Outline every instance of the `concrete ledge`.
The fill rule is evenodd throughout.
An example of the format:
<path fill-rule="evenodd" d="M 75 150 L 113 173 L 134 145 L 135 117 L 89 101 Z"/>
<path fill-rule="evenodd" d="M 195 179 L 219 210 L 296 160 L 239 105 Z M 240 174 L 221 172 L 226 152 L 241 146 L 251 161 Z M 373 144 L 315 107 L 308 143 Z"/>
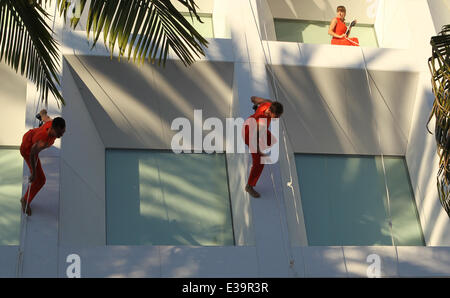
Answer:
<path fill-rule="evenodd" d="M 275 65 L 292 65 L 316 67 L 356 69 L 364 69 L 366 64 L 369 70 L 399 71 L 420 72 L 428 69 L 426 61 L 417 64 L 418 58 L 416 53 L 406 49 L 376 48 L 341 46 L 324 44 L 310 44 L 289 42 L 271 41 L 263 41 L 264 50 L 266 55 L 267 63 Z"/>
<path fill-rule="evenodd" d="M 236 277 L 254 277 L 258 276 L 258 265 L 255 247 L 175 247 L 165 246 L 160 248 L 161 258 L 162 277 L 190 277 L 201 278 Z"/>
<path fill-rule="evenodd" d="M 398 273 L 399 277 L 450 277 L 450 247 L 398 247 L 398 256 L 399 260 L 398 265 Z"/>
<path fill-rule="evenodd" d="M 100 246 L 87 248 L 59 247 L 59 277 L 66 277 L 66 271 L 70 263 L 65 261 L 70 254 L 79 254 L 81 262 L 81 277 L 178 277 L 201 278 L 228 277 L 257 277 L 257 263 L 255 247 L 187 247 L 165 246 Z"/>

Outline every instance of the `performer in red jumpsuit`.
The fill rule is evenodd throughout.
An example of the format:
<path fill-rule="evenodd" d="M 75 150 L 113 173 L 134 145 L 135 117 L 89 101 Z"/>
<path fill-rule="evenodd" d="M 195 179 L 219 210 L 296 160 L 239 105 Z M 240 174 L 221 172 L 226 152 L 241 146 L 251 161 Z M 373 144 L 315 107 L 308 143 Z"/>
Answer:
<path fill-rule="evenodd" d="M 357 37 L 352 38 L 348 38 L 346 34 L 347 28 L 344 22 L 345 20 L 346 10 L 344 6 L 337 6 L 337 13 L 336 17 L 332 19 L 329 29 L 328 34 L 334 37 L 331 40 L 331 44 L 338 45 L 359 46 L 359 41 Z M 356 19 L 355 22 L 356 24 Z"/>
<path fill-rule="evenodd" d="M 261 125 L 264 118 L 266 121 L 266 126 L 269 127 L 271 119 L 280 117 L 283 112 L 283 107 L 281 103 L 277 102 L 273 102 L 269 100 L 254 96 L 252 96 L 251 100 L 257 107 L 255 113 L 248 118 L 246 122 L 253 117 L 256 121 L 257 125 Z M 245 189 L 252 197 L 260 197 L 260 195 L 254 188 L 263 170 L 264 166 L 261 162 L 261 157 L 265 155 L 260 150 L 259 146 L 260 140 L 258 136 L 256 152 L 251 152 L 252 158 L 252 167 L 249 175 L 248 182 Z M 244 129 L 244 136 L 245 144 L 251 149 L 250 143 L 251 137 L 255 132 L 249 130 L 252 128 L 245 124 Z M 277 141 L 267 128 L 267 146 Z"/>
<path fill-rule="evenodd" d="M 59 116 L 53 119 L 47 116 L 46 110 L 42 110 L 40 113 L 42 121 L 45 123 L 38 128 L 30 129 L 23 137 L 20 149 L 20 153 L 26 162 L 30 170 L 30 176 L 29 181 L 31 184 L 24 196 L 20 199 L 22 206 L 22 211 L 27 213 L 27 215 L 31 215 L 31 209 L 29 205 L 33 199 L 46 182 L 45 175 L 42 168 L 40 160 L 38 156 L 39 152 L 53 145 L 56 138 L 61 138 L 65 131 L 65 120 Z"/>

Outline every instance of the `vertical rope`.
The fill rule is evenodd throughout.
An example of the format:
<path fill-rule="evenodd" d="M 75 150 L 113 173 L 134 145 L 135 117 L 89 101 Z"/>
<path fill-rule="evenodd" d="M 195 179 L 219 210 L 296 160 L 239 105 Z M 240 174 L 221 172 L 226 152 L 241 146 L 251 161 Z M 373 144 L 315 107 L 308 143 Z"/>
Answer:
<path fill-rule="evenodd" d="M 247 34 L 244 32 L 245 39 L 246 43 L 248 59 L 249 71 L 249 76 L 253 78 L 252 67 L 250 60 L 250 54 L 248 49 L 248 45 Z M 259 260 L 258 246 L 256 244 L 255 249 L 255 251 L 257 260 Z M 257 263 L 257 268 L 258 276 L 260 273 L 260 266 L 258 261 Z M 253 220 L 252 219 L 251 223 L 253 227 L 253 230 L 255 230 L 255 224 Z M 255 241 L 256 243 L 256 238 Z M 248 164 L 248 161 L 247 162 Z M 253 213 L 253 210 L 252 211 Z"/>
<path fill-rule="evenodd" d="M 29 204 L 28 203 L 31 191 L 31 182 L 28 182 L 27 188 L 28 196 L 27 194 L 25 212 L 24 214 L 21 210 L 21 228 L 20 239 L 18 255 L 16 271 L 16 277 L 22 277 L 23 273 L 23 259 L 25 250 L 26 236 L 28 219 L 28 215 L 26 213 Z"/>
<path fill-rule="evenodd" d="M 278 196 L 275 185 L 272 168 L 269 166 L 271 181 L 272 179 L 273 188 L 275 193 L 279 214 L 279 218 L 282 231 L 283 245 L 285 252 L 289 259 L 289 270 L 292 270 L 294 277 L 298 275 L 295 269 L 295 259 L 293 256 L 292 250 L 289 239 L 288 234 L 285 230 L 285 228 L 281 218 L 281 200 Z M 268 69 L 271 74 L 275 93 L 275 97 L 278 102 L 278 92 L 275 80 L 275 76 L 269 66 L 267 57 L 262 40 L 261 34 L 259 30 L 258 25 L 253 7 L 250 0 L 249 0 L 249 4 L 251 9 L 256 28 L 260 41 L 264 56 L 266 65 Z M 288 185 L 293 191 L 292 184 L 292 175 L 290 181 Z M 285 128 L 281 125 L 283 133 Z M 266 36 L 267 39 L 267 32 L 265 29 Z M 263 27 L 265 28 L 265 23 Z"/>
<path fill-rule="evenodd" d="M 381 138 L 379 126 L 375 116 L 374 118 L 375 126 L 375 127 L 378 137 L 378 144 L 381 156 L 381 160 L 383 172 L 384 182 L 387 199 L 387 212 L 389 222 L 388 223 L 390 231 L 392 246 L 395 246 L 394 236 L 393 235 L 392 220 L 390 204 L 390 195 L 387 180 L 386 170 L 384 161 L 384 157 L 383 150 L 381 144 Z M 367 82 L 369 90 L 370 98 L 374 97 L 373 96 L 371 87 L 369 77 L 371 77 L 368 71 L 367 64 L 364 53 L 362 47 L 360 47 L 364 63 L 364 66 L 366 77 Z"/>
<path fill-rule="evenodd" d="M 386 169 L 383 152 L 381 144 L 381 137 L 378 123 L 375 118 L 375 126 L 377 131 L 378 145 L 381 155 L 381 163 L 383 172 L 385 189 L 387 201 L 388 224 L 389 226 L 392 245 L 395 246 L 392 224 L 392 219 L 390 198 L 390 194 L 387 181 Z M 259 37 L 267 67 L 272 77 L 272 83 L 274 87 L 276 101 L 279 100 L 277 84 L 275 80 L 275 75 L 268 62 L 261 35 L 251 1 L 249 0 L 249 3 L 252 11 L 253 17 Z M 370 85 L 370 79 L 372 80 L 381 96 L 384 103 L 395 121 L 395 118 L 381 91 L 368 71 L 366 58 L 361 47 L 360 46 L 364 62 L 364 68 L 366 75 L 367 83 L 371 97 L 372 97 L 372 89 Z M 290 187 L 295 198 L 294 190 L 292 184 L 292 175 L 289 155 L 287 149 L 286 139 L 285 137 L 286 133 L 284 131 L 286 127 L 282 126 L 284 144 L 287 156 L 287 160 L 289 165 L 289 170 L 290 180 L 288 183 L 288 187 Z M 327 105 L 331 113 L 338 123 L 339 124 L 333 112 L 320 93 L 321 98 Z M 399 126 L 400 130 L 407 142 L 407 138 L 401 127 Z M 267 40 L 267 44 L 270 60 L 271 60 L 269 44 Z M 359 46 L 359 44 L 347 38 L 346 39 L 354 44 Z M 264 24 L 265 35 L 268 40 L 267 32 Z M 353 147 L 355 148 L 350 138 L 346 135 Z M 385 10 L 386 3 L 383 2 L 383 10 Z M 342 127 L 341 128 L 345 134 L 346 134 Z M 383 41 L 384 39 L 384 31 L 383 33 Z M 386 18 L 385 14 L 383 18 Z"/>
<path fill-rule="evenodd" d="M 275 184 L 273 176 L 273 172 L 271 167 L 269 167 L 271 174 L 274 189 L 277 200 L 278 207 L 280 216 L 280 224 L 282 229 L 282 233 L 286 236 L 287 240 L 286 239 L 284 245 L 288 247 L 289 255 L 289 267 L 293 272 L 294 276 L 299 276 L 294 267 L 295 263 L 295 259 L 292 252 L 292 248 L 290 242 L 289 231 L 284 232 L 284 225 L 281 220 L 281 214 L 282 206 L 281 198 L 279 198 L 275 188 Z M 287 148 L 286 141 L 286 128 L 283 121 L 281 126 L 282 130 L 281 131 L 283 135 L 283 140 L 287 159 L 288 163 L 289 175 L 289 180 L 286 185 L 291 189 L 294 200 L 294 204 L 297 212 L 297 207 L 295 194 L 294 189 L 292 185 L 293 178 L 292 177 L 291 167 L 289 155 Z M 275 78 L 273 71 L 269 70 L 271 72 L 272 82 L 274 88 L 276 101 L 279 101 L 278 90 L 276 83 Z M 268 47 L 270 63 L 272 64 L 267 32 L 265 24 L 264 23 L 264 28 L 266 40 L 267 47 Z M 270 68 L 266 59 L 266 64 L 270 70 Z M 285 217 L 287 221 L 286 212 Z M 263 47 L 261 48 L 265 51 Z M 266 58 L 265 52 L 264 53 Z M 298 222 L 298 216 L 297 219 Z"/>
<path fill-rule="evenodd" d="M 31 191 L 31 185 L 32 183 L 28 181 L 27 189 L 28 195 L 26 200 L 25 213 L 21 212 L 21 227 L 19 248 L 18 255 L 16 270 L 16 277 L 22 277 L 23 273 L 23 260 L 25 250 L 27 229 L 28 220 L 28 216 L 26 212 L 29 206 L 29 199 Z M 42 99 L 35 96 L 33 105 L 37 107 L 36 108 L 33 115 L 32 114 L 33 120 L 33 128 L 36 128 L 37 124 L 37 120 L 35 116 L 38 114 L 39 109 L 41 105 Z M 55 4 L 53 19 L 52 27 L 52 31 L 51 35 L 54 36 L 54 29 L 55 25 L 57 4 Z M 48 110 L 48 106 L 46 102 L 46 107 Z"/>

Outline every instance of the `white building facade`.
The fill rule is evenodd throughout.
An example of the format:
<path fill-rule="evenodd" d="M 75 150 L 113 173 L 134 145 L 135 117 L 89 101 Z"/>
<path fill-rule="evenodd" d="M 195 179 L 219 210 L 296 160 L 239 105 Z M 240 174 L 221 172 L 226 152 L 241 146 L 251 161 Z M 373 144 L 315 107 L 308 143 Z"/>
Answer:
<path fill-rule="evenodd" d="M 41 108 L 35 86 L 3 65 L 0 69 L 1 104 L 7 112 L 0 120 L 0 189 L 1 197 L 0 277 L 67 277 L 68 255 L 77 254 L 81 261 L 81 277 L 367 277 L 374 255 L 380 260 L 380 277 L 419 277 L 450 276 L 450 219 L 440 205 L 436 185 L 438 161 L 434 136 L 427 131 L 427 123 L 434 99 L 427 61 L 431 54 L 430 38 L 438 33 L 442 25 L 450 23 L 450 0 L 197 0 L 204 22 L 200 30 L 209 37 L 206 56 L 187 69 L 171 52 L 165 68 L 149 64 L 136 64 L 110 57 L 101 40 L 93 50 L 87 41 L 82 18 L 78 29 L 72 31 L 58 16 L 52 20 L 62 53 L 60 74 L 62 94 L 67 104 L 61 108 L 51 99 L 47 106 L 50 116 L 61 115 L 67 122 L 66 134 L 55 146 L 39 153 L 48 182 L 33 201 L 33 216 L 21 219 L 19 199 L 26 188 L 27 169 L 18 151 L 23 133 L 36 125 L 35 114 Z M 284 105 L 279 138 L 280 157 L 278 163 L 266 166 L 256 187 L 262 196 L 255 200 L 244 191 L 251 163 L 251 155 L 229 152 L 174 155 L 171 151 L 172 121 L 182 116 L 194 122 L 194 110 L 202 110 L 202 118 L 246 118 L 253 113 L 251 95 L 277 100 Z M 367 46 L 355 47 L 330 45 L 322 42 L 323 27 L 334 17 L 337 5 L 347 6 L 347 20 L 358 18 L 361 43 L 367 37 Z M 297 38 L 289 29 L 300 28 Z"/>

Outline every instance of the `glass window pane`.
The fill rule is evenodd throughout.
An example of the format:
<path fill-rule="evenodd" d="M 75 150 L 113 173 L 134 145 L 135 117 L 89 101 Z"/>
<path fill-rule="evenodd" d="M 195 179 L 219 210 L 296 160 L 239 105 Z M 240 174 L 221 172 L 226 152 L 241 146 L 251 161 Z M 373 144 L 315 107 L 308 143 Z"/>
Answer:
<path fill-rule="evenodd" d="M 226 167 L 224 154 L 175 154 L 171 152 L 142 150 L 107 150 L 106 156 L 107 214 L 107 244 L 112 245 L 189 245 L 218 246 L 234 245 Z"/>
<path fill-rule="evenodd" d="M 197 31 L 205 38 L 214 38 L 213 24 L 212 19 L 212 15 L 210 14 L 205 14 L 199 13 L 200 18 L 203 23 L 199 22 L 194 16 L 192 19 L 189 13 L 182 13 L 182 14 Z"/>
<path fill-rule="evenodd" d="M 21 215 L 20 200 L 22 193 L 23 160 L 18 149 L 10 149 L 0 148 L 0 245 L 19 245 L 20 229 L 20 219 Z"/>
<path fill-rule="evenodd" d="M 350 36 L 348 37 L 357 37 L 361 46 L 370 47 L 378 47 L 378 43 L 374 27 L 373 25 L 361 24 L 356 24 L 351 30 Z"/>
<path fill-rule="evenodd" d="M 349 156 L 296 154 L 296 163 L 300 187 L 300 192 L 309 245 L 314 246 L 353 245 L 357 246 L 372 245 L 392 245 L 392 235 L 395 245 L 424 245 L 422 234 L 405 164 L 403 158 L 393 157 L 384 157 L 390 202 L 390 211 L 388 206 L 382 161 L 380 157 L 366 156 Z M 392 234 L 389 225 L 389 218 L 392 218 Z"/>
<path fill-rule="evenodd" d="M 384 158 L 390 201 L 390 210 L 392 218 L 394 240 L 396 245 L 407 246 L 417 246 L 424 245 L 421 226 L 419 221 L 416 207 L 405 162 L 403 158 L 397 157 L 392 157 L 388 158 Z"/>
<path fill-rule="evenodd" d="M 299 20 L 275 19 L 274 21 L 277 40 L 280 41 L 285 41 L 305 43 L 316 44 L 331 44 L 331 36 L 328 34 L 329 22 L 315 21 Z M 370 47 L 378 47 L 377 39 L 373 25 L 361 24 L 357 24 L 352 28 L 350 37 L 358 37 L 361 46 Z"/>

